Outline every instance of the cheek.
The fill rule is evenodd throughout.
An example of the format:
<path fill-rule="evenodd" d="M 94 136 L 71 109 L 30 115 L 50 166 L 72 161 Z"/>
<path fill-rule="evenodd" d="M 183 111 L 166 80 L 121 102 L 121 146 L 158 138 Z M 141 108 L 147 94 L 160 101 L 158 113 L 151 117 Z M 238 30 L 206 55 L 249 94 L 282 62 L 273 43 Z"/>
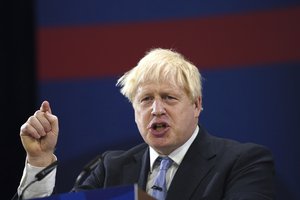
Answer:
<path fill-rule="evenodd" d="M 137 125 L 139 129 L 143 128 L 143 127 L 145 123 L 145 115 L 141 112 L 135 111 L 135 122 Z"/>
<path fill-rule="evenodd" d="M 147 143 L 147 124 L 143 117 L 143 114 L 139 113 L 135 113 L 135 122 L 139 131 L 140 134 L 144 141 Z"/>

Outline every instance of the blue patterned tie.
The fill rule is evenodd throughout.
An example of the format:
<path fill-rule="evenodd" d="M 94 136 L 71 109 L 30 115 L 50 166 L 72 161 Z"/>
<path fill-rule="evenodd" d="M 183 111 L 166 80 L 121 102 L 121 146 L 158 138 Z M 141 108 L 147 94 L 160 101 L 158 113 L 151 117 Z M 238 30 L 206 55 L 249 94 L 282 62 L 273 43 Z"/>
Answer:
<path fill-rule="evenodd" d="M 164 200 L 166 196 L 167 192 L 166 178 L 166 174 L 173 161 L 168 157 L 160 157 L 157 159 L 160 159 L 160 164 L 159 171 L 156 178 L 153 186 L 151 195 L 158 200 Z"/>

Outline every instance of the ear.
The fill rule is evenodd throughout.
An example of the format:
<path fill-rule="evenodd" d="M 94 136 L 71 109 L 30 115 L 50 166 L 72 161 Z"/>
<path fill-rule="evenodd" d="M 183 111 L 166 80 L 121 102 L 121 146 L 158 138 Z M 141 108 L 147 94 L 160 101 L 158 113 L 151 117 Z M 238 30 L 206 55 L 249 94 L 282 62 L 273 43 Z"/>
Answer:
<path fill-rule="evenodd" d="M 200 114 L 200 113 L 202 110 L 202 97 L 198 97 L 198 99 L 197 97 L 194 103 L 195 107 L 195 114 L 194 114 L 196 118 L 198 118 Z"/>

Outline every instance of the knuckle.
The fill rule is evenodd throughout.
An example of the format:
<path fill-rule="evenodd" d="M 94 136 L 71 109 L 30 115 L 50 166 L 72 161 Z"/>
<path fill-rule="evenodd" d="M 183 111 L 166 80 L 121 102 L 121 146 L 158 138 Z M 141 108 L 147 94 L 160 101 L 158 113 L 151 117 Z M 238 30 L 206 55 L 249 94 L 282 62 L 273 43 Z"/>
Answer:
<path fill-rule="evenodd" d="M 28 118 L 28 122 L 33 122 L 34 121 L 36 117 L 35 116 L 31 116 Z"/>
<path fill-rule="evenodd" d="M 26 123 L 22 125 L 20 129 L 21 134 L 27 133 L 29 130 L 29 125 Z"/>
<path fill-rule="evenodd" d="M 34 116 L 36 116 L 40 114 L 42 112 L 40 111 L 36 111 L 34 114 Z"/>
<path fill-rule="evenodd" d="M 54 117 L 52 118 L 56 121 L 58 121 L 58 117 L 54 115 L 53 114 Z"/>
<path fill-rule="evenodd" d="M 43 117 L 44 113 L 44 112 L 38 110 L 38 112 L 37 110 L 34 114 L 35 117 L 39 118 Z"/>

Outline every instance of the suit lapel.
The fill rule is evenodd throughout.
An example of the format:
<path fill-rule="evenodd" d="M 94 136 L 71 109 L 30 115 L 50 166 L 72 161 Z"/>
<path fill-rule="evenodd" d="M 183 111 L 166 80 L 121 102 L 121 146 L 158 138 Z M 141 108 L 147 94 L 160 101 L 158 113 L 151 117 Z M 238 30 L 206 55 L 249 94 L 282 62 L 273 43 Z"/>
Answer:
<path fill-rule="evenodd" d="M 145 148 L 147 149 L 138 153 L 133 156 L 131 161 L 130 161 L 125 165 L 123 167 L 123 183 L 125 184 L 129 184 L 138 183 L 139 188 L 144 189 L 145 191 L 146 186 L 148 173 L 149 169 L 149 159 L 149 148 Z"/>
<path fill-rule="evenodd" d="M 150 168 L 150 163 L 149 152 L 149 148 L 147 148 L 143 155 L 141 160 L 142 160 L 141 169 L 139 176 L 138 182 L 138 186 L 145 191 L 146 191 L 146 187 L 148 176 L 148 175 Z"/>
<path fill-rule="evenodd" d="M 198 135 L 190 147 L 184 158 L 175 175 L 169 189 L 168 194 L 166 199 L 190 199 L 192 194 L 201 182 L 208 172 L 212 169 L 215 164 L 215 151 L 208 138 L 205 132 L 200 128 Z"/>

